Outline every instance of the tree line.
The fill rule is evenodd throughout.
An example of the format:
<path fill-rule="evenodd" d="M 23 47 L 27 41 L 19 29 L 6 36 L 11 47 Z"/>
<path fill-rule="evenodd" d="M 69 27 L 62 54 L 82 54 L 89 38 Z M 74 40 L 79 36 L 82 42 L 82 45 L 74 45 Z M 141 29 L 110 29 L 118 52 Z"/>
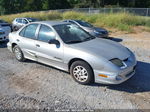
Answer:
<path fill-rule="evenodd" d="M 49 10 L 60 9 L 79 8 L 92 8 L 109 7 L 125 7 L 148 8 L 150 7 L 150 0 L 0 0 L 0 12 L 4 14 L 19 13 L 19 12 L 34 11 Z"/>

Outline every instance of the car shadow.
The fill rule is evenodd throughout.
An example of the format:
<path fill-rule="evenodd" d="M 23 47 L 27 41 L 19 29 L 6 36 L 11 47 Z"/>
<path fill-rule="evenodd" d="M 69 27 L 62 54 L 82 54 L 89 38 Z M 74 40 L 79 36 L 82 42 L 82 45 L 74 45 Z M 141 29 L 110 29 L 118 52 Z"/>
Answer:
<path fill-rule="evenodd" d="M 108 39 L 116 42 L 122 42 L 124 40 L 119 38 L 113 37 L 109 37 L 104 39 Z"/>
<path fill-rule="evenodd" d="M 120 91 L 131 93 L 145 92 L 149 92 L 150 90 L 150 85 L 149 87 L 150 83 L 150 63 L 149 63 L 138 61 L 136 70 L 136 74 L 131 78 L 128 80 L 120 84 L 116 85 L 109 85 L 94 83 L 86 86 L 104 87 L 107 87 L 109 89 Z M 69 75 L 69 73 L 64 71 L 51 66 L 47 65 L 37 62 L 29 60 L 27 60 L 23 63 L 36 63 L 46 67 L 54 69 L 59 71 L 62 72 L 67 73 L 65 74 Z"/>
<path fill-rule="evenodd" d="M 93 86 L 100 86 L 107 87 L 109 89 L 120 91 L 122 91 L 130 93 L 146 92 L 150 92 L 150 63 L 146 63 L 144 62 L 138 61 L 136 70 L 136 74 L 131 78 L 123 83 L 118 85 L 111 85 L 95 84 L 97 83 L 90 85 Z"/>
<path fill-rule="evenodd" d="M 7 47 L 8 39 L 7 41 L 1 42 L 0 43 L 0 48 L 6 48 Z"/>

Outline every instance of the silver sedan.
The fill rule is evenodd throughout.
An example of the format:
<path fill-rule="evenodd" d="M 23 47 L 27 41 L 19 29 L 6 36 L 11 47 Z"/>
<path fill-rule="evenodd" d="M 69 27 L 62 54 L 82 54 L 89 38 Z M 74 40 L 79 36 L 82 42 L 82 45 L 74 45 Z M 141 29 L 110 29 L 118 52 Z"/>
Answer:
<path fill-rule="evenodd" d="M 125 81 L 134 75 L 135 73 L 136 60 L 134 54 L 127 48 L 117 43 L 110 40 L 106 40 L 101 38 L 96 38 L 91 35 L 76 25 L 64 22 L 54 21 L 45 21 L 39 22 L 31 23 L 25 26 L 18 31 L 17 32 L 13 32 L 9 34 L 9 42 L 7 45 L 9 50 L 14 53 L 17 60 L 22 61 L 28 59 L 40 62 L 57 68 L 65 71 L 69 71 L 75 81 L 81 84 L 89 84 L 93 82 L 107 84 L 119 84 Z"/>
<path fill-rule="evenodd" d="M 109 34 L 107 30 L 103 28 L 95 27 L 91 24 L 87 22 L 79 20 L 64 20 L 64 22 L 67 22 L 77 25 L 83 29 L 88 32 L 92 35 L 99 38 L 106 38 L 110 35 Z"/>

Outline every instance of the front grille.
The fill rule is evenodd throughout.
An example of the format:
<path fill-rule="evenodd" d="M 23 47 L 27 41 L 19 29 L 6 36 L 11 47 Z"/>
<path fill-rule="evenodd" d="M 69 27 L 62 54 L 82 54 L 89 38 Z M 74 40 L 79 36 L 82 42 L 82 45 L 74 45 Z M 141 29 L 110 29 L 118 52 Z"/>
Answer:
<path fill-rule="evenodd" d="M 134 69 L 133 71 L 125 75 L 127 77 L 128 77 L 134 73 Z"/>

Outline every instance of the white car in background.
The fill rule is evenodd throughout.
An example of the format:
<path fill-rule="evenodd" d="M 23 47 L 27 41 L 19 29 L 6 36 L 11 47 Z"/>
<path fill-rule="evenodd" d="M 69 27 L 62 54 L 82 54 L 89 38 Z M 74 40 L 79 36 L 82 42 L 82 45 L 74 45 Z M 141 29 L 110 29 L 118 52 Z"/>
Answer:
<path fill-rule="evenodd" d="M 11 25 L 8 23 L 2 20 L 0 20 L 0 43 L 1 41 L 5 41 L 9 38 L 7 38 L 9 34 L 11 31 Z"/>

